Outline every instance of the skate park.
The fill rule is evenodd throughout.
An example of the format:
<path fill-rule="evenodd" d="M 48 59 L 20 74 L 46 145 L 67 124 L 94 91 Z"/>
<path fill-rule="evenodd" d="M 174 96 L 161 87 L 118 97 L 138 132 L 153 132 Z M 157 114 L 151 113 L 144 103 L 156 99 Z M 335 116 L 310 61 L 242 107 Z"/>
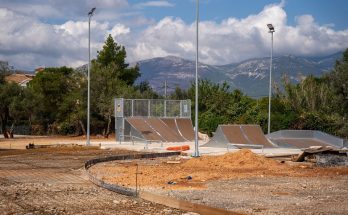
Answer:
<path fill-rule="evenodd" d="M 102 148 L 119 148 L 130 149 L 140 151 L 144 150 L 160 152 L 167 151 L 168 147 L 173 148 L 177 147 L 180 152 L 181 146 L 188 146 L 189 149 L 184 150 L 188 155 L 193 153 L 195 137 L 194 130 L 194 126 L 191 120 L 191 100 L 179 100 L 129 99 L 117 98 L 115 101 L 115 129 L 116 137 L 115 142 L 101 143 Z M 260 125 L 250 124 L 226 124 L 218 126 L 212 137 L 208 138 L 200 133 L 199 138 L 199 149 L 201 154 L 223 154 L 232 151 L 237 151 L 243 148 L 247 148 L 258 154 L 281 155 L 300 154 L 303 149 L 317 147 L 330 147 L 340 149 L 346 147 L 346 142 L 342 139 L 325 133 L 320 131 L 304 130 L 281 130 L 265 135 Z"/>

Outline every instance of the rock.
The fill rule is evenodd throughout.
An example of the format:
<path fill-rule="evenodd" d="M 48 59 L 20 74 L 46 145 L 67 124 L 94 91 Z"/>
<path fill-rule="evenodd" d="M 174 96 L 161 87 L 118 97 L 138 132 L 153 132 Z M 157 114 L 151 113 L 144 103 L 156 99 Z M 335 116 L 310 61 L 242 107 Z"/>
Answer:
<path fill-rule="evenodd" d="M 188 212 L 186 213 L 181 214 L 183 215 L 200 215 L 200 214 L 193 212 Z"/>
<path fill-rule="evenodd" d="M 120 204 L 120 201 L 116 200 L 113 200 L 113 203 L 116 204 Z"/>
<path fill-rule="evenodd" d="M 164 214 L 169 214 L 167 215 L 172 214 L 173 211 L 170 209 L 165 209 L 163 210 Z"/>

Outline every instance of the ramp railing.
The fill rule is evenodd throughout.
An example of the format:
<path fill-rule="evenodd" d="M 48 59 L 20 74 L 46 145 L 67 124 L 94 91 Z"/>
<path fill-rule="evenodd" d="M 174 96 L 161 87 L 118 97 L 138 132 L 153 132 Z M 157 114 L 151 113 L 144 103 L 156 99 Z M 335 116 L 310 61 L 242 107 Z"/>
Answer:
<path fill-rule="evenodd" d="M 131 141 L 133 146 L 134 145 L 135 145 L 136 140 L 141 140 L 139 141 L 144 142 L 145 146 L 144 149 L 148 149 L 149 144 L 150 144 L 154 142 L 158 142 L 162 145 L 160 146 L 163 147 L 163 141 L 159 140 L 147 140 L 143 138 L 138 137 L 130 135 L 121 135 L 119 139 L 119 143 L 121 146 L 122 142 L 122 139 L 124 143 L 125 137 L 128 137 Z"/>

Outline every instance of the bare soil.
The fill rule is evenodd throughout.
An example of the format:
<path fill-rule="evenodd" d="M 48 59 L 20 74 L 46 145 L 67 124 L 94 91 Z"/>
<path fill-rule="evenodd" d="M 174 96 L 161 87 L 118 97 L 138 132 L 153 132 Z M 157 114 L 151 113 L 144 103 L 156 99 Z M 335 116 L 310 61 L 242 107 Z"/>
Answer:
<path fill-rule="evenodd" d="M 198 203 L 244 213 L 253 214 L 348 214 L 348 171 L 348 167 L 322 168 L 306 165 L 290 165 L 254 154 L 248 150 L 241 151 L 220 156 L 205 156 L 193 159 L 186 159 L 182 157 L 174 157 L 165 159 L 141 160 L 120 163 L 116 162 L 102 163 L 92 167 L 90 171 L 98 177 L 108 182 L 134 188 L 136 182 L 135 177 L 136 169 L 138 165 L 138 183 L 141 189 Z M 193 179 L 188 179 L 189 175 Z M 175 182 L 170 184 L 167 182 Z"/>
<path fill-rule="evenodd" d="M 125 196 L 112 192 L 106 190 L 91 183 L 86 176 L 83 167 L 85 161 L 97 157 L 111 156 L 117 154 L 133 153 L 134 152 L 115 150 L 100 150 L 95 147 L 59 147 L 57 148 L 52 148 L 25 150 L 14 150 L 0 149 L 0 214 L 183 214 L 183 211 L 170 208 L 139 199 Z M 23 139 L 19 144 L 26 143 L 33 139 Z M 48 143 L 52 140 L 53 143 L 55 139 L 45 138 Z M 71 138 L 58 138 L 59 140 L 63 139 L 73 141 Z M 41 142 L 37 138 L 34 142 Z"/>
<path fill-rule="evenodd" d="M 82 144 L 86 142 L 86 138 L 87 137 L 83 136 L 70 137 L 66 136 L 17 136 L 15 134 L 15 138 L 11 139 L 3 139 L 1 134 L 0 141 L 0 149 L 25 149 L 28 144 L 32 143 L 36 145 L 44 145 L 63 144 L 67 144 L 78 143 Z M 110 142 L 114 141 L 116 137 L 112 136 L 108 137 L 110 138 L 105 138 L 101 136 L 91 136 L 91 142 L 95 143 Z"/>

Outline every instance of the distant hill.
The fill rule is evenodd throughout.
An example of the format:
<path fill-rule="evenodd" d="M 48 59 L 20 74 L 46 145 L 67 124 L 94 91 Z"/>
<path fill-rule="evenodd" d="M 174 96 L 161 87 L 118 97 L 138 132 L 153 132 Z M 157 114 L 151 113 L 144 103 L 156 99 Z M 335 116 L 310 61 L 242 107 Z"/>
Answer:
<path fill-rule="evenodd" d="M 239 63 L 217 66 L 199 63 L 199 78 L 208 79 L 216 83 L 220 83 L 227 81 L 233 89 L 239 89 L 250 96 L 257 97 L 268 95 L 269 71 L 270 60 L 268 56 L 264 58 L 257 58 L 243 61 Z M 162 93 L 165 79 L 169 87 L 168 91 L 172 90 L 177 86 L 186 89 L 190 86 L 195 77 L 195 62 L 172 56 L 167 56 L 136 62 L 140 65 L 141 77 L 136 81 L 138 82 L 147 80 L 156 91 Z M 341 59 L 343 51 L 324 57 L 299 57 L 290 55 L 273 57 L 273 81 L 280 84 L 282 75 L 286 74 L 294 84 L 306 76 L 310 75 L 319 76 L 329 71 L 334 67 L 336 60 Z"/>
<path fill-rule="evenodd" d="M 217 66 L 199 63 L 199 78 L 208 79 L 216 83 L 222 83 L 225 81 L 230 85 L 232 89 L 239 89 L 248 95 L 254 97 L 268 96 L 269 73 L 270 57 L 265 57 L 246 60 L 238 63 Z M 141 76 L 136 82 L 148 81 L 155 91 L 163 94 L 164 90 L 164 82 L 167 81 L 168 91 L 173 91 L 177 86 L 185 89 L 189 88 L 195 77 L 195 61 L 188 60 L 173 56 L 168 56 L 149 59 L 131 63 L 130 66 L 134 66 L 137 62 L 140 67 Z M 300 57 L 291 55 L 277 56 L 273 58 L 272 80 L 280 85 L 282 76 L 287 75 L 291 82 L 296 83 L 308 75 L 320 76 L 325 73 L 330 71 L 334 67 L 336 60 L 341 59 L 343 52 L 339 52 L 331 55 L 318 57 Z M 87 64 L 75 69 L 78 71 L 87 73 Z"/>

